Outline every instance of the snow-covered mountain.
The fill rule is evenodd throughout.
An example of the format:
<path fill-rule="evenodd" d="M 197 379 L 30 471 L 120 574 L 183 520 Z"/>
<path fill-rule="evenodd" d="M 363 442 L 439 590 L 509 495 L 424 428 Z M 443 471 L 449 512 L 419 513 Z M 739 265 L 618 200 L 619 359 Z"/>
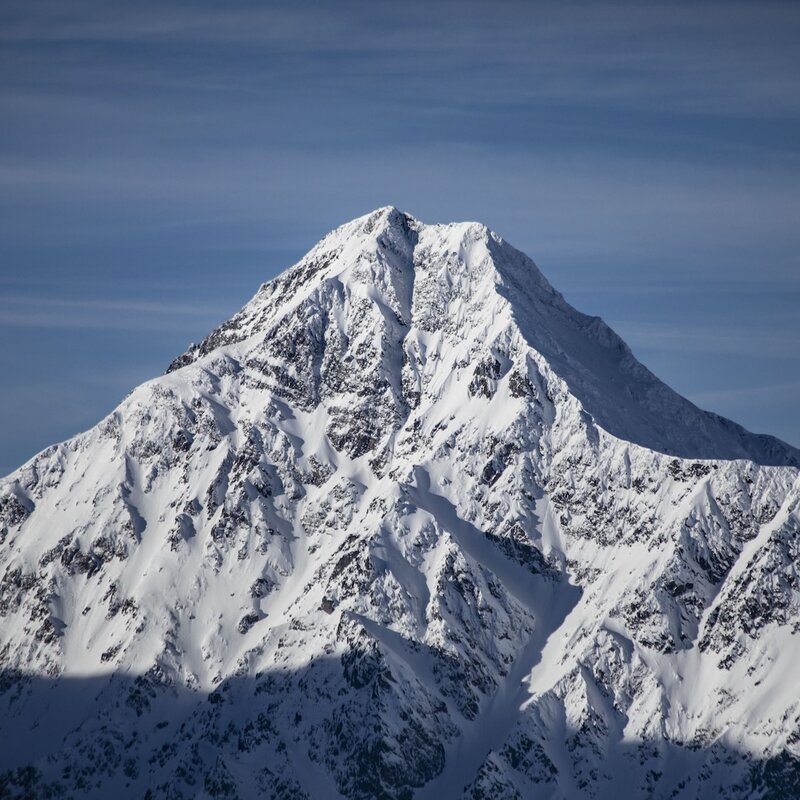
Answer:
<path fill-rule="evenodd" d="M 241 312 L 173 362 L 167 374 L 141 386 L 94 429 L 41 453 L 0 484 L 0 797 L 347 798 L 800 797 L 800 452 L 699 409 L 657 380 L 603 322 L 572 309 L 527 257 L 480 224 L 427 225 L 386 207 L 336 229 L 294 267 L 263 286 Z"/>

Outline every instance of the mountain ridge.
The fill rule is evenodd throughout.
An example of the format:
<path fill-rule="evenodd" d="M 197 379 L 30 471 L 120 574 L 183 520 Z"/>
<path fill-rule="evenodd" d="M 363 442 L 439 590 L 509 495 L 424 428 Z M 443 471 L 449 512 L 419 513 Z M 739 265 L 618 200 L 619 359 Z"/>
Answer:
<path fill-rule="evenodd" d="M 8 796 L 102 796 L 235 797 L 614 797 L 621 791 L 659 796 L 790 797 L 800 782 L 800 709 L 790 678 L 800 652 L 800 469 L 765 462 L 794 455 L 700 411 L 656 380 L 605 323 L 572 310 L 530 260 L 479 224 L 427 226 L 388 206 L 336 229 L 293 268 L 265 285 L 239 313 L 174 362 L 167 374 L 142 385 L 93 429 L 44 451 L 0 483 L 0 731 L 19 746 L 2 753 L 0 787 Z M 688 458 L 651 447 L 673 431 L 677 419 L 688 432 L 669 441 Z M 722 458 L 749 448 L 761 459 Z M 87 701 L 63 706 L 72 688 Z"/>

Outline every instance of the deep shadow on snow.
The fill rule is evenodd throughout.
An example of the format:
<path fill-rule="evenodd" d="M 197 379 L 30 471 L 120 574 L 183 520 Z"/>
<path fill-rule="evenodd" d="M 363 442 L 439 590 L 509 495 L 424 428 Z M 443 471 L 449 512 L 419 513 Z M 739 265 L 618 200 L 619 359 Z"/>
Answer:
<path fill-rule="evenodd" d="M 431 748 L 397 750 L 390 721 L 381 717 L 391 676 L 372 663 L 358 663 L 346 657 L 318 659 L 301 668 L 225 680 L 210 694 L 161 684 L 153 673 L 142 676 L 116 674 L 83 678 L 42 678 L 7 672 L 0 674 L 3 752 L 0 758 L 0 798 L 92 797 L 143 798 L 177 797 L 252 798 L 409 798 L 420 796 L 419 786 L 443 773 L 445 745 L 434 741 Z M 800 764 L 787 754 L 761 761 L 717 743 L 703 747 L 664 742 L 614 742 L 598 758 L 628 767 L 575 792 L 575 778 L 549 768 L 537 786 L 536 797 L 624 797 L 634 772 L 652 797 L 705 798 L 713 796 L 786 800 L 800 796 Z M 439 785 L 437 798 L 517 797 L 507 776 L 491 775 L 478 786 Z M 554 731 L 547 745 L 569 751 L 579 731 Z M 511 764 L 522 763 L 537 745 L 531 741 L 531 752 L 504 752 Z M 286 692 L 299 698 L 291 715 L 276 713 L 285 707 Z M 337 693 L 340 697 L 329 718 L 318 712 Z"/>

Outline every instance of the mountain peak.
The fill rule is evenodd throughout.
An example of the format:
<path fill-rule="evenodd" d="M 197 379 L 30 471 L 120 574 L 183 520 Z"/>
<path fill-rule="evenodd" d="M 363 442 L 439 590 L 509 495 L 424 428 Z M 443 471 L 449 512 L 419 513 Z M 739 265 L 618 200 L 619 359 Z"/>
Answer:
<path fill-rule="evenodd" d="M 457 329 L 478 348 L 493 350 L 492 335 L 517 336 L 530 350 L 539 367 L 555 374 L 594 425 L 618 438 L 675 456 L 711 459 L 750 459 L 767 464 L 800 465 L 800 451 L 770 436 L 752 434 L 730 421 L 703 411 L 665 385 L 634 357 L 626 343 L 599 318 L 582 314 L 564 300 L 530 258 L 481 223 L 468 222 L 428 225 L 389 205 L 345 223 L 324 237 L 300 262 L 266 284 L 239 313 L 170 364 L 169 373 L 221 347 L 253 338 L 274 336 L 282 318 L 310 304 L 326 316 L 342 295 L 364 298 L 390 312 L 406 327 Z M 469 319 L 470 333 L 462 328 Z"/>

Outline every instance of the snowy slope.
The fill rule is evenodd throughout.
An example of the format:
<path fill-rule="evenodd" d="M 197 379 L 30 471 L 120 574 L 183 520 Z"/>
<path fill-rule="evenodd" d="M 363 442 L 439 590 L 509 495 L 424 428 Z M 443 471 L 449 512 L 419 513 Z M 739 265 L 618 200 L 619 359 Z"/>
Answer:
<path fill-rule="evenodd" d="M 456 798 L 505 797 L 796 797 L 800 791 L 800 699 L 795 676 L 798 661 L 800 482 L 799 451 L 698 409 L 656 379 L 604 323 L 571 309 L 529 259 L 479 224 L 427 225 L 386 207 L 329 233 L 301 262 L 264 286 L 240 313 L 172 363 L 168 374 L 142 385 L 94 429 L 41 453 L 0 484 L 0 728 L 2 736 L 0 795 L 114 797 Z"/>

